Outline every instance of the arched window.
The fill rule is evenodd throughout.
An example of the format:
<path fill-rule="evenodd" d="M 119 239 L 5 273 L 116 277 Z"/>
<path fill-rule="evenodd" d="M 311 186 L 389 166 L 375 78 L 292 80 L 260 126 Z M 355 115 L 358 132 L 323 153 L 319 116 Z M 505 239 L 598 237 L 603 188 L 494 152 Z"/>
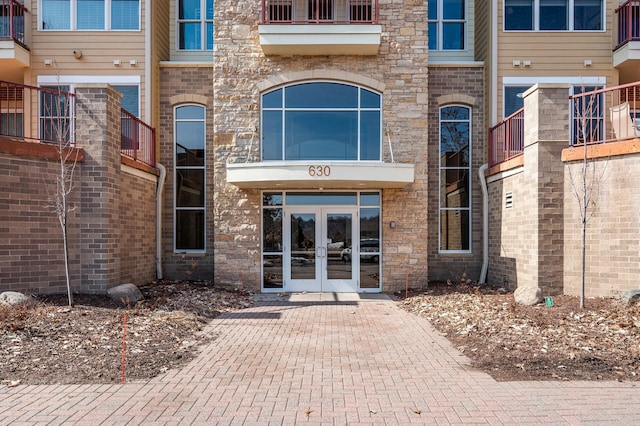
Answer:
<path fill-rule="evenodd" d="M 471 123 L 471 109 L 465 106 L 449 105 L 440 108 L 440 183 L 439 187 L 440 219 L 440 236 L 439 251 L 444 252 L 469 252 L 471 248 L 471 143 L 470 135 Z"/>
<path fill-rule="evenodd" d="M 310 82 L 279 88 L 262 95 L 261 155 L 263 161 L 276 160 L 294 161 L 301 160 L 328 160 L 381 161 L 381 94 L 356 86 L 331 82 Z"/>
<path fill-rule="evenodd" d="M 174 241 L 176 252 L 200 252 L 205 250 L 205 129 L 205 108 L 199 105 L 182 105 L 175 108 L 174 117 L 175 165 L 175 192 L 174 196 L 175 204 Z"/>

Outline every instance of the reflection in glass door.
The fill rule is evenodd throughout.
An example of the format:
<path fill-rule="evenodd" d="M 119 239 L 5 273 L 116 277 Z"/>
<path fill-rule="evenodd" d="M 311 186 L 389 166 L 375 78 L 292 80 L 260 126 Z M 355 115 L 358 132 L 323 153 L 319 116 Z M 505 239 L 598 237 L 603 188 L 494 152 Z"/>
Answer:
<path fill-rule="evenodd" d="M 328 213 L 326 216 L 326 230 L 327 266 L 326 270 L 327 274 L 327 279 L 351 279 L 353 274 L 352 271 L 352 263 L 351 256 L 347 255 L 346 248 L 351 247 L 352 237 L 352 215 L 348 213 L 341 214 L 335 213 Z"/>
<path fill-rule="evenodd" d="M 375 191 L 365 192 L 350 192 L 346 191 L 326 192 L 281 191 L 283 192 L 263 192 L 262 221 L 262 266 L 263 276 L 262 287 L 264 291 L 309 292 L 381 292 L 381 282 L 382 246 L 380 220 L 381 206 L 380 193 Z"/>
<path fill-rule="evenodd" d="M 317 280 L 316 261 L 316 244 L 317 226 L 315 213 L 292 213 L 290 217 L 291 232 L 290 245 L 290 276 L 291 280 Z"/>
<path fill-rule="evenodd" d="M 291 210 L 288 215 L 289 233 L 288 280 L 287 291 L 330 292 L 357 292 L 357 281 L 354 277 L 354 261 L 351 255 L 352 236 L 354 235 L 354 225 L 355 209 L 347 208 L 307 208 Z"/>

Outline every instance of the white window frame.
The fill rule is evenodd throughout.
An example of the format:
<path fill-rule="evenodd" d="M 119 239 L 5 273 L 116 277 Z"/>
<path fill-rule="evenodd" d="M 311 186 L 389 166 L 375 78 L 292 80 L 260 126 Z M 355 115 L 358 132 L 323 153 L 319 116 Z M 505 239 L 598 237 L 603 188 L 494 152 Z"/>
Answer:
<path fill-rule="evenodd" d="M 175 0 L 175 14 L 176 20 L 175 25 L 175 47 L 177 52 L 212 52 L 215 45 L 215 40 L 212 40 L 212 49 L 207 49 L 207 24 L 211 23 L 215 29 L 214 19 L 207 19 L 206 14 L 207 13 L 206 6 L 207 0 L 199 0 L 200 4 L 201 16 L 199 20 L 189 19 L 180 19 L 180 0 Z M 201 49 L 180 49 L 180 23 L 199 23 L 201 27 L 200 41 Z M 213 0 L 214 13 L 215 15 L 215 0 Z"/>
<path fill-rule="evenodd" d="M 43 31 L 114 31 L 118 32 L 129 31 L 141 31 L 141 4 L 143 0 L 138 0 L 138 29 L 111 29 L 111 0 L 104 0 L 105 10 L 104 14 L 105 23 L 105 27 L 101 29 L 77 29 L 77 0 L 70 0 L 70 11 L 69 16 L 70 22 L 69 28 L 65 29 L 50 29 L 44 28 L 43 10 L 42 5 L 43 0 L 38 0 L 38 30 Z"/>
<path fill-rule="evenodd" d="M 503 0 L 503 11 L 502 28 L 504 32 L 586 32 L 590 33 L 599 32 L 606 32 L 606 22 L 607 2 L 603 0 L 600 0 L 601 6 L 601 22 L 602 28 L 598 30 L 592 30 L 584 29 L 576 30 L 574 29 L 575 5 L 575 0 L 567 0 L 568 13 L 567 20 L 568 18 L 567 29 L 549 30 L 540 30 L 540 0 L 533 0 L 533 28 L 528 30 L 522 29 L 516 29 L 510 30 L 506 29 L 506 9 L 507 5 L 505 0 Z"/>
<path fill-rule="evenodd" d="M 140 76 L 94 76 L 72 75 L 57 76 L 55 75 L 41 75 L 37 77 L 37 84 L 39 87 L 46 86 L 69 86 L 69 92 L 75 94 L 77 84 L 90 84 L 103 83 L 123 86 L 127 85 L 132 86 L 138 86 L 138 102 L 139 110 L 141 110 L 141 93 L 142 89 Z M 38 100 L 38 135 L 41 135 L 42 129 L 41 130 L 40 104 Z M 75 120 L 75 110 L 74 115 L 73 120 Z M 76 135 L 71 135 L 73 139 Z"/>
<path fill-rule="evenodd" d="M 357 136 L 357 159 L 342 159 L 320 160 L 325 161 L 350 162 L 348 161 L 379 162 L 383 162 L 384 134 L 384 129 L 382 119 L 384 107 L 384 101 L 383 94 L 375 90 L 358 84 L 346 82 L 330 80 L 308 80 L 310 81 L 298 82 L 274 88 L 260 94 L 260 140 L 263 141 L 264 121 L 264 112 L 275 111 L 282 113 L 282 141 L 281 148 L 282 158 L 278 160 L 264 159 L 262 143 L 260 147 L 260 159 L 265 162 L 274 161 L 282 161 L 286 162 L 297 161 L 313 162 L 318 160 L 306 159 L 286 159 L 286 125 L 285 116 L 288 111 L 296 111 L 311 112 L 315 111 L 354 112 L 357 114 L 358 125 Z M 358 105 L 355 107 L 317 108 L 313 107 L 297 108 L 285 107 L 285 91 L 287 88 L 303 84 L 313 84 L 315 83 L 330 83 L 357 88 L 358 92 Z M 361 159 L 361 150 L 362 146 L 361 137 L 362 112 L 378 112 L 380 134 L 378 159 Z M 380 96 L 380 107 L 362 107 L 360 90 L 365 90 Z M 282 102 L 280 107 L 263 107 L 263 96 L 281 89 Z"/>
<path fill-rule="evenodd" d="M 173 247 L 174 253 L 181 254 L 192 254 L 205 253 L 207 249 L 207 199 L 206 168 L 207 164 L 206 159 L 207 137 L 206 133 L 207 113 L 207 106 L 195 103 L 185 103 L 173 106 L 173 143 L 172 143 L 174 167 L 173 168 L 174 195 L 173 200 Z M 203 165 L 193 166 L 177 166 L 176 146 L 177 136 L 177 127 L 175 124 L 178 120 L 176 114 L 179 107 L 195 106 L 203 109 L 204 119 L 181 119 L 180 121 L 204 122 L 204 133 L 203 137 L 204 149 Z M 203 211 L 203 249 L 177 249 L 177 211 Z M 183 170 L 202 170 L 204 182 L 203 189 L 203 207 L 177 207 L 177 201 L 178 197 L 176 181 L 178 169 Z"/>
<path fill-rule="evenodd" d="M 71 92 L 75 94 L 75 85 L 80 84 L 91 84 L 104 83 L 116 86 L 138 86 L 138 118 L 142 118 L 142 93 L 141 76 L 119 76 L 107 75 L 97 76 L 67 75 L 59 76 L 53 75 L 40 75 L 37 79 L 37 86 L 67 85 L 71 87 Z"/>
<path fill-rule="evenodd" d="M 75 145 L 76 122 L 75 111 L 73 108 L 74 104 L 69 100 L 69 110 L 62 113 L 64 114 L 55 114 L 60 111 L 52 111 L 50 114 L 42 115 L 42 97 L 44 92 L 40 92 L 38 96 L 38 115 L 38 138 L 45 141 L 44 134 L 45 128 L 43 125 L 45 121 L 68 118 L 69 122 L 69 134 L 65 137 L 65 141 L 72 145 Z M 40 85 L 38 86 L 44 89 L 56 90 L 67 93 L 71 96 L 75 95 L 75 88 L 73 84 L 56 82 L 57 83 Z M 68 88 L 67 91 L 61 89 L 63 88 Z M 47 140 L 51 142 L 56 140 Z"/>
<path fill-rule="evenodd" d="M 438 253 L 443 254 L 467 254 L 472 253 L 473 236 L 472 197 L 473 190 L 472 187 L 472 175 L 473 161 L 472 150 L 473 146 L 472 139 L 472 133 L 473 129 L 472 124 L 473 108 L 468 105 L 455 103 L 451 104 L 441 105 L 438 111 L 438 145 L 439 149 L 438 162 L 438 195 L 439 199 L 438 206 Z M 457 121 L 467 121 L 469 128 L 469 140 L 468 147 L 469 163 L 467 167 L 460 167 L 450 168 L 442 166 L 441 157 L 442 138 L 441 131 L 442 127 L 441 110 L 450 107 L 460 107 L 469 110 L 469 116 L 468 120 L 454 120 Z M 468 211 L 468 250 L 442 250 L 442 211 Z M 451 169 L 467 170 L 468 174 L 468 207 L 457 207 L 453 208 L 443 207 L 443 201 L 441 196 L 442 178 L 442 172 Z"/>
<path fill-rule="evenodd" d="M 438 3 L 437 10 L 437 16 L 436 20 L 428 19 L 428 24 L 436 23 L 437 29 L 437 47 L 432 52 L 436 51 L 439 52 L 463 52 L 468 50 L 468 17 L 469 13 L 468 8 L 468 0 L 463 0 L 464 4 L 464 19 L 444 19 L 443 15 L 444 9 L 444 4 L 447 0 L 434 0 Z M 443 33 L 444 23 L 463 23 L 464 30 L 463 39 L 463 49 L 444 49 L 443 46 L 444 40 Z"/>
<path fill-rule="evenodd" d="M 563 76 L 546 76 L 544 77 L 504 77 L 502 81 L 502 111 L 504 115 L 504 95 L 506 86 L 529 86 L 529 88 L 539 83 L 548 83 L 570 84 L 568 91 L 567 96 L 574 94 L 574 88 L 584 86 L 595 86 L 606 87 L 607 80 L 606 76 L 585 76 L 581 77 Z M 570 101 L 568 99 L 567 104 L 567 108 L 571 108 L 570 115 L 568 140 L 573 141 L 573 127 L 574 111 L 572 110 Z"/>

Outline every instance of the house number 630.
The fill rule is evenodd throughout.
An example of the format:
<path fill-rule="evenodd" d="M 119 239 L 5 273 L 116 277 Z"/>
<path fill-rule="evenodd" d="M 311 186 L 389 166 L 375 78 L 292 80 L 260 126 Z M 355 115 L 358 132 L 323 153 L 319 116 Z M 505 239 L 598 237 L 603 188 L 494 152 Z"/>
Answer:
<path fill-rule="evenodd" d="M 330 176 L 331 172 L 331 170 L 330 166 L 323 166 L 317 165 L 315 166 L 310 166 L 308 170 L 309 175 L 313 177 L 315 177 Z"/>

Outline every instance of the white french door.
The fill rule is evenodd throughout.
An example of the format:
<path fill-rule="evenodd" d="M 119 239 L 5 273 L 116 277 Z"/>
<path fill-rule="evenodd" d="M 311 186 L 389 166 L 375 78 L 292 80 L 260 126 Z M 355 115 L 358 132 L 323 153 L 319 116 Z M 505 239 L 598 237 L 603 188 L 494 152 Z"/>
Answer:
<path fill-rule="evenodd" d="M 358 235 L 358 208 L 352 207 L 299 206 L 287 208 L 285 217 L 284 238 L 285 243 L 284 260 L 284 290 L 292 292 L 358 292 L 356 260 L 351 254 L 354 237 Z"/>

